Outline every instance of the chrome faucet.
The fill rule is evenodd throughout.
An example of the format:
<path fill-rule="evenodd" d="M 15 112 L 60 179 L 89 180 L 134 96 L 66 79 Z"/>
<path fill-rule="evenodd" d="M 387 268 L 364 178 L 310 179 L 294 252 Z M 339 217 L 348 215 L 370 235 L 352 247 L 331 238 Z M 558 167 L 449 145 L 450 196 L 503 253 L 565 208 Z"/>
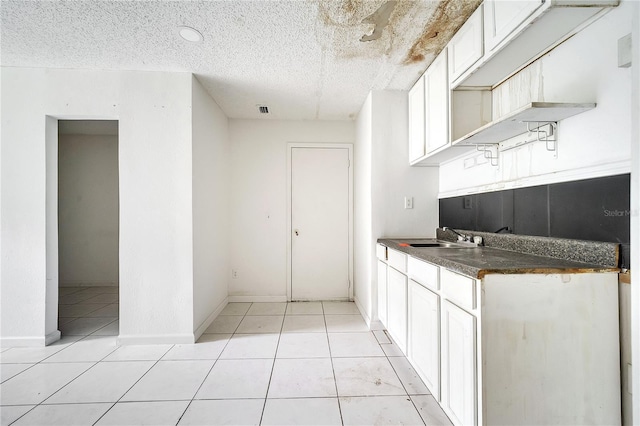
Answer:
<path fill-rule="evenodd" d="M 443 231 L 445 231 L 449 230 L 454 233 L 458 235 L 461 239 L 463 241 L 467 242 L 471 241 L 470 237 L 466 235 L 462 234 L 451 228 L 447 227 L 442 227 Z"/>

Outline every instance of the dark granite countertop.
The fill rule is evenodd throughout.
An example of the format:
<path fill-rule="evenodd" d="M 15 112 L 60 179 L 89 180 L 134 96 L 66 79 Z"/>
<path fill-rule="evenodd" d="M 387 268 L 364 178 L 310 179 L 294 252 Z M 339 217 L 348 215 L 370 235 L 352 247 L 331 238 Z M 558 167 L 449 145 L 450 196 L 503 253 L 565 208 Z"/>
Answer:
<path fill-rule="evenodd" d="M 480 279 L 489 274 L 514 274 L 537 273 L 545 274 L 560 273 L 620 272 L 617 267 L 580 262 L 573 260 L 549 257 L 490 247 L 465 248 L 422 248 L 400 245 L 404 243 L 408 244 L 432 242 L 436 239 L 428 239 L 382 238 L 377 241 L 388 247 L 408 254 L 416 258 L 424 260 L 471 277 Z"/>

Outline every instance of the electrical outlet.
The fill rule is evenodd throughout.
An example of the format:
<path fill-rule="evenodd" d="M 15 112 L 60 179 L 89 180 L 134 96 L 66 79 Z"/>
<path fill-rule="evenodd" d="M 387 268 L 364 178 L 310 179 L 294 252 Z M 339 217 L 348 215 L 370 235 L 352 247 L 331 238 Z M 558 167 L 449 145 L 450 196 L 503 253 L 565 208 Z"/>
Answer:
<path fill-rule="evenodd" d="M 404 200 L 404 208 L 407 209 L 412 209 L 413 207 L 413 198 L 411 197 L 405 197 Z"/>
<path fill-rule="evenodd" d="M 238 271 L 234 269 L 233 271 L 232 269 L 232 279 L 237 279 L 238 277 Z"/>
<path fill-rule="evenodd" d="M 472 209 L 472 197 L 470 196 L 464 196 L 464 209 Z"/>

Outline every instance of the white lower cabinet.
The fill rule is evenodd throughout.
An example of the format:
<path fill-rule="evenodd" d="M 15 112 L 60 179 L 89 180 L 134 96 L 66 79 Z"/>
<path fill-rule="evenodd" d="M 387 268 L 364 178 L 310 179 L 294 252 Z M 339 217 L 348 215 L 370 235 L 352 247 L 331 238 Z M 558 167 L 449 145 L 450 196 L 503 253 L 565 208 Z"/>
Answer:
<path fill-rule="evenodd" d="M 388 322 L 387 309 L 387 267 L 386 263 L 381 260 L 377 260 L 377 284 L 378 306 L 378 318 L 383 325 L 383 326 L 387 327 Z"/>
<path fill-rule="evenodd" d="M 442 368 L 442 386 L 441 405 L 455 425 L 476 425 L 476 338 L 475 317 L 447 301 L 442 302 L 442 350 L 441 354 Z"/>
<path fill-rule="evenodd" d="M 543 273 L 487 274 L 480 280 L 407 255 L 389 248 L 388 263 L 378 262 L 379 313 L 383 316 L 386 299 L 386 328 L 454 425 L 500 425 L 530 424 L 543 425 L 592 424 L 621 424 L 618 305 L 618 277 L 616 272 L 556 274 Z"/>
<path fill-rule="evenodd" d="M 439 296 L 416 282 L 410 279 L 408 290 L 408 357 L 414 368 L 430 390 L 435 399 L 439 401 L 440 389 L 440 327 Z"/>
<path fill-rule="evenodd" d="M 387 280 L 387 330 L 395 342 L 406 356 L 407 353 L 407 276 L 391 267 L 388 267 Z"/>

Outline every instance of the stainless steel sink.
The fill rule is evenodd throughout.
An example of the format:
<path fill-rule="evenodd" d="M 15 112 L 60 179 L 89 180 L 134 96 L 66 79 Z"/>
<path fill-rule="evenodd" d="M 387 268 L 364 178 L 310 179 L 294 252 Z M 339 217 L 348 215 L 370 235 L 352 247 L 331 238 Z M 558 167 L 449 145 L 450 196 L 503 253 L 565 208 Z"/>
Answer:
<path fill-rule="evenodd" d="M 479 246 L 475 243 L 465 242 L 456 242 L 458 243 L 450 242 L 446 242 L 434 241 L 436 242 L 420 243 L 416 243 L 408 244 L 412 247 L 421 248 L 474 248 Z"/>

